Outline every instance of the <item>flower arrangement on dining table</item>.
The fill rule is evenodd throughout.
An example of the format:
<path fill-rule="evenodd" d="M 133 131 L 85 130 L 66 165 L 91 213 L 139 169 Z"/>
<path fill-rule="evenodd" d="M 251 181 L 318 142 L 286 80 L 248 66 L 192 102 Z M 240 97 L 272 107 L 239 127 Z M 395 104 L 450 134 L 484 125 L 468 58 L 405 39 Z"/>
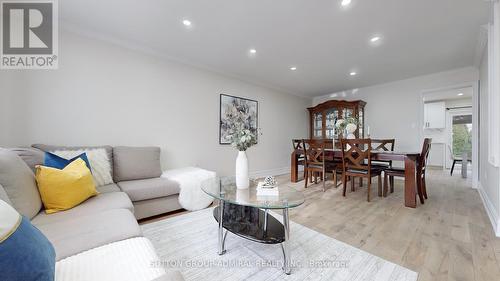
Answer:
<path fill-rule="evenodd" d="M 346 136 L 348 137 L 346 138 L 352 138 L 353 133 L 356 131 L 358 125 L 358 121 L 356 118 L 352 117 L 348 117 L 344 119 L 338 119 L 336 122 L 335 127 L 336 127 L 338 131 L 341 138 L 345 131 L 347 132 Z"/>

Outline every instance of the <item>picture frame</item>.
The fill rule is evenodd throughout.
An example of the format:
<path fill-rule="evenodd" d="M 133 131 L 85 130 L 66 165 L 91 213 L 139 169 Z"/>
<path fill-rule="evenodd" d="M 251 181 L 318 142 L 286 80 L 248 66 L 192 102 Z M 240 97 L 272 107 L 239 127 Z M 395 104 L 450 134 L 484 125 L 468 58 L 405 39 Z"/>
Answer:
<path fill-rule="evenodd" d="M 219 144 L 223 145 L 227 145 L 232 144 L 228 138 L 228 129 L 231 125 L 226 117 L 230 110 L 236 110 L 239 112 L 245 112 L 248 116 L 248 122 L 245 126 L 257 136 L 257 142 L 258 140 L 258 101 L 246 98 L 240 97 L 224 94 L 220 94 L 219 129 Z"/>

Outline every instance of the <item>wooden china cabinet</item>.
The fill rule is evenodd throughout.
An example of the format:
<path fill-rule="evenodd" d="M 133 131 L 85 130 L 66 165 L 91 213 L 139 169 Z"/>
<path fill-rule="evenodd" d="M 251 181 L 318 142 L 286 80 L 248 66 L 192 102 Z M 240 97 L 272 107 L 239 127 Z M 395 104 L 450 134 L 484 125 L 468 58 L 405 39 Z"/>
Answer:
<path fill-rule="evenodd" d="M 310 115 L 310 139 L 338 139 L 339 133 L 335 126 L 338 119 L 344 119 L 350 117 L 356 118 L 358 121 L 358 128 L 354 133 L 357 138 L 364 138 L 365 134 L 364 123 L 364 109 L 366 102 L 359 100 L 355 101 L 335 100 L 329 100 L 314 107 L 308 108 Z"/>

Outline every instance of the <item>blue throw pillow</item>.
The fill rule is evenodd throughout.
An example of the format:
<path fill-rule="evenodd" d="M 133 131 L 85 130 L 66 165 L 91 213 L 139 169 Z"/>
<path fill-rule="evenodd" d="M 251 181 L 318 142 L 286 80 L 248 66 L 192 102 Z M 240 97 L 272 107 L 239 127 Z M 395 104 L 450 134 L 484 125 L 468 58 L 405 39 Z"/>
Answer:
<path fill-rule="evenodd" d="M 49 152 L 45 152 L 44 165 L 44 166 L 49 167 L 56 168 L 61 170 L 63 169 L 72 162 L 77 159 L 80 158 L 84 161 L 91 172 L 92 172 L 91 166 L 87 156 L 85 152 L 71 159 L 66 159 L 54 154 Z"/>
<path fill-rule="evenodd" d="M 0 219 L 9 222 L 7 226 L 3 224 L 0 228 L 0 280 L 5 281 L 15 281 L 19 280 L 28 281 L 53 281 L 55 277 L 55 251 L 52 245 L 44 235 L 35 227 L 30 222 L 26 217 L 19 215 L 13 208 L 0 199 Z"/>

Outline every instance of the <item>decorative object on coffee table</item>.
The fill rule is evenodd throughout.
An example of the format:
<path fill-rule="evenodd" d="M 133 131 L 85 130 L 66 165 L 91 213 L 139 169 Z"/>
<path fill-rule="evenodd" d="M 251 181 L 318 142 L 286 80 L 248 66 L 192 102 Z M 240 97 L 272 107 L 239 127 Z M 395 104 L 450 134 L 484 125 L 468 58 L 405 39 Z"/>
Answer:
<path fill-rule="evenodd" d="M 209 195 L 219 201 L 219 206 L 215 208 L 213 213 L 215 218 L 219 225 L 218 240 L 218 254 L 222 256 L 225 252 L 225 242 L 228 232 L 252 241 L 267 244 L 281 244 L 283 251 L 284 258 L 283 269 L 286 274 L 291 274 L 290 234 L 288 209 L 296 207 L 304 203 L 305 199 L 304 195 L 290 187 L 286 186 L 281 187 L 278 196 L 268 197 L 263 197 L 257 196 L 256 182 L 253 182 L 242 200 L 241 195 L 242 190 L 238 190 L 234 181 L 223 178 L 218 180 L 219 187 L 216 192 L 207 187 L 202 183 L 202 189 Z M 283 211 L 283 223 L 280 223 L 275 217 L 268 214 L 268 210 L 281 210 Z M 211 185 L 207 183 L 208 187 Z M 224 228 L 226 231 L 224 235 Z"/>
<path fill-rule="evenodd" d="M 257 102 L 250 100 L 225 95 L 221 95 L 221 110 L 220 133 L 220 143 L 224 143 L 227 141 L 238 150 L 238 156 L 236 160 L 236 184 L 238 188 L 245 189 L 249 187 L 248 162 L 246 150 L 257 143 L 258 128 L 257 127 Z"/>

